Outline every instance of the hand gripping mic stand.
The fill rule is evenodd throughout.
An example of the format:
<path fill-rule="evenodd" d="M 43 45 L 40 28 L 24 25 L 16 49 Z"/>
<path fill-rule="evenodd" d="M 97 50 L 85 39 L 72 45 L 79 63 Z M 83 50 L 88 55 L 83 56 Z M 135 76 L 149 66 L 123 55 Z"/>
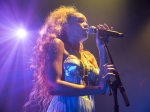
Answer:
<path fill-rule="evenodd" d="M 117 97 L 117 90 L 119 87 L 120 93 L 121 93 L 126 106 L 130 106 L 130 105 L 129 101 L 125 92 L 125 90 L 122 84 L 120 79 L 119 74 L 116 70 L 114 73 L 116 76 L 115 75 L 116 80 L 113 82 L 112 83 L 109 79 L 108 82 L 113 92 L 114 102 L 114 112 L 119 112 L 119 107 Z M 101 40 L 104 42 L 104 46 L 106 50 L 108 58 L 109 58 L 110 61 L 111 62 L 109 63 L 114 65 L 114 63 L 110 54 L 107 44 L 107 40 L 103 39 Z M 111 93 L 110 94 L 111 96 Z"/>

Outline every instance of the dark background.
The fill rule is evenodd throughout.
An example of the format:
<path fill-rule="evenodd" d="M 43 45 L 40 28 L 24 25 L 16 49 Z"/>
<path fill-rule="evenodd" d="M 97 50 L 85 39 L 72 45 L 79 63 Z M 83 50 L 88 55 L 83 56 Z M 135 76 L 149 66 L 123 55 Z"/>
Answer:
<path fill-rule="evenodd" d="M 109 44 L 109 48 L 111 55 L 119 73 L 120 73 L 120 78 L 124 86 L 129 100 L 131 105 L 128 107 L 126 107 L 120 92 L 118 90 L 118 96 L 119 108 L 120 112 L 150 112 L 150 46 L 150 0 L 1 0 L 0 3 L 0 112 L 21 112 L 22 107 L 24 103 L 28 100 L 29 95 L 32 85 L 32 75 L 33 71 L 29 67 L 29 63 L 28 63 L 32 53 L 32 47 L 34 47 L 37 36 L 37 32 L 41 27 L 50 11 L 62 5 L 72 5 L 76 6 L 78 10 L 86 16 L 88 20 L 90 26 L 100 24 L 106 23 L 110 26 L 113 26 L 115 30 L 119 31 L 124 33 L 124 38 L 120 39 L 112 38 Z M 96 108 L 96 112 L 113 112 L 113 96 L 105 95 L 95 95 Z M 98 60 L 98 51 L 95 45 L 95 40 L 94 36 L 89 36 L 89 38 L 84 44 L 86 49 L 92 52 Z M 28 30 L 28 36 L 24 39 L 18 39 L 14 34 L 17 28 L 23 26 Z"/>

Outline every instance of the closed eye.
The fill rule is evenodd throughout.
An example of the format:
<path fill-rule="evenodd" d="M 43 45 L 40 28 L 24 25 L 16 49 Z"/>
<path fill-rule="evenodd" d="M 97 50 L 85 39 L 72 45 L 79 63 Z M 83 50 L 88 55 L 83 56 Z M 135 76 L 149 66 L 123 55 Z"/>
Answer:
<path fill-rule="evenodd" d="M 86 22 L 88 25 L 88 22 L 84 20 L 86 19 L 83 18 L 78 18 L 77 22 L 78 21 L 80 23 Z"/>

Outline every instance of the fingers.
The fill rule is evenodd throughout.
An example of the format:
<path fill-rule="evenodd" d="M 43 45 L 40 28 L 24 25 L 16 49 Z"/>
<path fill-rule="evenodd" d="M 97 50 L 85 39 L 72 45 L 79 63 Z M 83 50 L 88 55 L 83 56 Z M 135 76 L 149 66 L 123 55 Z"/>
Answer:
<path fill-rule="evenodd" d="M 116 66 L 115 65 L 106 63 L 107 64 L 102 65 L 105 67 L 112 67 L 116 68 Z"/>
<path fill-rule="evenodd" d="M 107 64 L 103 65 L 103 68 L 104 72 L 111 72 L 116 71 L 116 66 L 112 64 Z"/>
<path fill-rule="evenodd" d="M 113 27 L 111 27 L 109 28 L 107 24 L 103 23 L 105 24 L 101 24 L 97 25 L 96 38 L 96 43 L 98 47 L 100 47 L 105 43 L 107 43 L 108 44 L 110 40 L 110 36 L 107 35 L 106 30 L 113 30 Z M 99 31 L 99 29 L 100 29 L 100 30 Z"/>
<path fill-rule="evenodd" d="M 114 30 L 114 28 L 112 27 L 109 29 Z"/>
<path fill-rule="evenodd" d="M 110 77 L 115 77 L 117 75 L 113 73 L 107 73 L 106 75 L 101 78 L 105 81 L 108 81 L 106 80 L 110 79 Z"/>
<path fill-rule="evenodd" d="M 99 29 L 106 30 L 113 30 L 113 27 L 110 27 L 109 29 L 108 25 L 104 23 L 103 25 L 101 24 L 97 25 L 98 30 Z"/>
<path fill-rule="evenodd" d="M 106 64 L 104 65 L 103 66 L 103 78 L 107 78 L 106 79 L 110 77 L 111 76 L 115 76 L 114 71 L 115 73 L 116 69 L 115 65 L 111 64 Z"/>
<path fill-rule="evenodd" d="M 105 30 L 110 30 L 110 29 L 107 24 L 104 23 Z"/>
<path fill-rule="evenodd" d="M 100 37 L 106 37 L 106 33 L 102 31 L 99 30 L 100 28 L 101 30 L 106 30 L 110 28 L 105 23 L 103 26 L 102 24 L 97 25 L 97 31 L 96 31 L 97 33 L 96 33 L 97 43 L 100 43 L 98 45 L 103 45 L 100 39 Z M 100 33 L 101 32 L 101 33 Z M 101 35 L 100 35 L 101 34 Z"/>
<path fill-rule="evenodd" d="M 101 24 L 100 24 L 98 25 L 97 26 L 98 29 L 106 30 L 105 26 Z"/>

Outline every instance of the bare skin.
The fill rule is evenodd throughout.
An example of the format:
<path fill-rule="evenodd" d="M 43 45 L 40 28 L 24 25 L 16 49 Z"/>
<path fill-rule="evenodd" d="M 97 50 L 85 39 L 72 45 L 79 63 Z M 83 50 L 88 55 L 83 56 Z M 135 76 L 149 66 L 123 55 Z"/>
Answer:
<path fill-rule="evenodd" d="M 113 65 L 109 65 L 104 67 L 105 71 L 104 77 L 102 77 L 102 72 L 100 72 L 98 86 L 90 86 L 75 84 L 67 82 L 62 80 L 62 72 L 63 58 L 65 49 L 64 44 L 60 39 L 56 38 L 55 40 L 54 38 L 54 44 L 49 48 L 49 52 L 48 53 L 50 56 L 50 61 L 48 67 L 47 71 L 46 69 L 49 84 L 50 88 L 50 93 L 53 95 L 73 96 L 91 95 L 94 94 L 104 94 L 108 85 L 107 84 L 107 78 L 111 76 L 114 76 L 113 72 L 115 69 Z M 68 38 L 73 47 L 73 49 L 72 49 L 76 57 L 78 57 L 80 60 L 80 53 L 79 51 L 80 43 L 86 40 L 88 35 L 87 31 L 88 27 L 88 24 L 86 18 L 83 14 L 79 13 L 75 15 L 77 16 L 71 18 L 68 23 L 64 26 L 66 30 Z M 97 32 L 96 39 L 97 46 L 99 50 L 100 54 L 100 58 L 101 60 L 100 64 L 101 68 L 103 68 L 102 66 L 107 63 L 106 54 L 106 52 Z"/>

